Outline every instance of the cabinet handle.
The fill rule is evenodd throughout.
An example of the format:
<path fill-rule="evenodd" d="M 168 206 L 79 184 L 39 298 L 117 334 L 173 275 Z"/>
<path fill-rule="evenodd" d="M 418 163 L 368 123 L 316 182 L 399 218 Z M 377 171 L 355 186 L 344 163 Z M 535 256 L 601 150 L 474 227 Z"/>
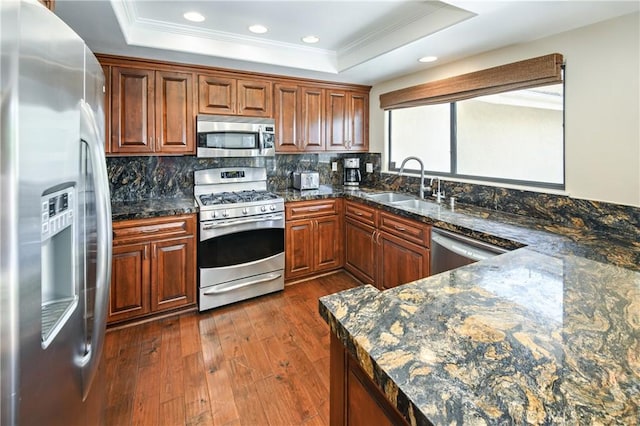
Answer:
<path fill-rule="evenodd" d="M 363 213 L 358 211 L 357 211 L 354 213 L 358 216 L 363 216 Z"/>
<path fill-rule="evenodd" d="M 320 211 L 320 208 L 318 207 L 314 207 L 316 208 L 308 208 L 307 211 L 310 212 L 315 212 Z"/>
<path fill-rule="evenodd" d="M 145 245 L 144 247 L 143 258 L 145 261 L 148 257 L 148 246 Z"/>
<path fill-rule="evenodd" d="M 153 259 L 156 259 L 157 257 L 157 245 L 153 245 Z"/>
<path fill-rule="evenodd" d="M 142 232 L 145 233 L 154 233 L 159 231 L 159 227 L 145 227 L 147 228 L 142 228 Z"/>
<path fill-rule="evenodd" d="M 394 225 L 394 228 L 399 231 L 403 231 L 407 230 L 405 228 L 400 226 Z"/>

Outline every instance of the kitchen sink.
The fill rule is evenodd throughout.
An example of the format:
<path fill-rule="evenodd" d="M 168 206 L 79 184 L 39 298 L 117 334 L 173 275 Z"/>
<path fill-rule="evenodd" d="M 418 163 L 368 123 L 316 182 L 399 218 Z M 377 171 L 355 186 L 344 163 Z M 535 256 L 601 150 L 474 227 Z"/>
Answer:
<path fill-rule="evenodd" d="M 405 200 L 400 200 L 396 202 L 392 202 L 393 205 L 398 207 L 417 210 L 428 210 L 433 209 L 433 203 L 424 200 L 418 199 L 409 199 Z"/>
<path fill-rule="evenodd" d="M 368 194 L 366 196 L 367 198 L 376 201 L 386 203 L 397 203 L 403 201 L 416 201 L 412 196 L 400 193 L 390 192 L 384 192 L 386 193 Z"/>

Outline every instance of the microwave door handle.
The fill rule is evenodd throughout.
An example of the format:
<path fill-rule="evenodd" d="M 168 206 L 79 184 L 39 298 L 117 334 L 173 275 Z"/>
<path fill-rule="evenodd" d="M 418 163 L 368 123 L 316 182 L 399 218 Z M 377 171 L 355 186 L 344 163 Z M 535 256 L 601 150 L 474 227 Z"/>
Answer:
<path fill-rule="evenodd" d="M 87 339 L 85 352 L 76 359 L 76 363 L 82 370 L 82 386 L 83 400 L 86 399 L 96 374 L 104 341 L 104 337 L 106 326 L 106 314 L 109 292 L 111 269 L 112 243 L 111 210 L 105 157 L 94 115 L 89 105 L 85 101 L 80 101 L 82 128 L 86 130 L 86 134 L 82 135 L 82 142 L 86 143 L 94 179 L 97 231 L 96 280 L 94 312 L 91 338 Z"/>
<path fill-rule="evenodd" d="M 261 156 L 265 154 L 266 151 L 264 137 L 264 133 L 262 130 L 262 126 L 259 126 L 258 131 L 259 152 Z"/>

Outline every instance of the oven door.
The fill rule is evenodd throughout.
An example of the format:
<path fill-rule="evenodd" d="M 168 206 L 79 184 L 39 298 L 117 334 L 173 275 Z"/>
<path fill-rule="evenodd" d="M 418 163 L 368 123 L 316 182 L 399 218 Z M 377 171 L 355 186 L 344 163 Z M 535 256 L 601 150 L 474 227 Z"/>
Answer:
<path fill-rule="evenodd" d="M 282 212 L 245 218 L 211 221 L 201 221 L 200 226 L 200 241 L 198 247 L 198 257 L 200 288 L 200 311 L 266 293 L 284 289 L 284 217 Z"/>

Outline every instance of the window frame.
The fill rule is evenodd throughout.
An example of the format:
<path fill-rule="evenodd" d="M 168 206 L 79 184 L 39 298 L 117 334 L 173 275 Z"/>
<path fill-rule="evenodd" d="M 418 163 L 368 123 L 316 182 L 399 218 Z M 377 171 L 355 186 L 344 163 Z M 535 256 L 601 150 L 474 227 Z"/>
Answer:
<path fill-rule="evenodd" d="M 450 102 L 450 139 L 449 143 L 450 151 L 450 172 L 441 172 L 424 169 L 425 175 L 436 177 L 442 177 L 511 185 L 564 191 L 566 188 L 566 142 L 565 126 L 566 112 L 565 80 L 563 77 L 562 81 L 554 84 L 562 84 L 563 88 L 562 133 L 562 183 L 543 182 L 527 180 L 505 178 L 462 174 L 457 173 L 457 115 L 456 102 Z M 399 172 L 400 168 L 392 160 L 392 128 L 393 124 L 392 113 L 395 109 L 389 109 L 385 111 L 388 125 L 387 128 L 387 170 L 391 172 Z M 417 169 L 405 168 L 405 172 L 417 174 L 421 171 Z M 564 65 L 561 66 L 564 74 Z"/>

